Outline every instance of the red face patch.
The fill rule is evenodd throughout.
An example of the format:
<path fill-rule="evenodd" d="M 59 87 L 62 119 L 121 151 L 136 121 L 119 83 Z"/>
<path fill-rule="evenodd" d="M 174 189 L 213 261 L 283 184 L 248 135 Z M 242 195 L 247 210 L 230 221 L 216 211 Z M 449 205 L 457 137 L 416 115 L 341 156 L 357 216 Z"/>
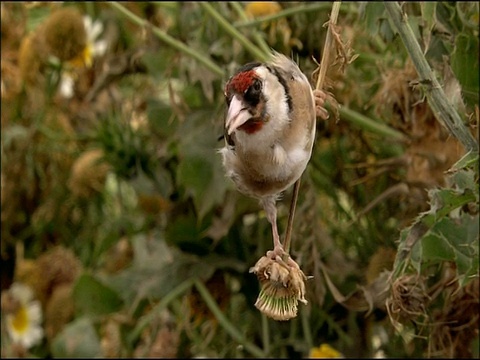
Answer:
<path fill-rule="evenodd" d="M 251 86 L 254 80 L 257 76 L 254 70 L 249 70 L 241 72 L 236 75 L 228 82 L 226 91 L 227 93 L 234 92 L 242 94 Z"/>

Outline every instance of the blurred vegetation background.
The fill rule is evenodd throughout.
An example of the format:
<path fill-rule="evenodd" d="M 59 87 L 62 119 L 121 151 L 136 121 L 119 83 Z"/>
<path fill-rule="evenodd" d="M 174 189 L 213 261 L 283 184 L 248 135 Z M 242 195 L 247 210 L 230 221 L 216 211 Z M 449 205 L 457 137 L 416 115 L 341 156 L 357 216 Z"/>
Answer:
<path fill-rule="evenodd" d="M 270 48 L 293 57 L 311 80 L 322 53 L 332 2 L 143 2 L 1 3 L 1 177 L 2 357 L 353 357 L 479 357 L 478 150 L 468 149 L 439 122 L 427 102 L 428 84 L 421 81 L 383 2 L 342 2 L 336 32 L 339 45 L 334 63 L 327 72 L 331 117 L 327 122 L 318 121 L 314 153 L 302 181 L 293 232 L 292 255 L 311 279 L 307 284 L 307 305 L 300 305 L 297 318 L 283 323 L 266 318 L 254 306 L 260 285 L 249 269 L 271 247 L 270 226 L 257 202 L 238 193 L 225 177 L 217 150 L 223 145 L 224 83 L 237 67 L 265 55 Z M 479 104 L 479 2 L 404 2 L 402 9 L 424 54 L 466 129 L 478 140 Z M 278 202 L 280 233 L 286 228 L 291 190 Z"/>

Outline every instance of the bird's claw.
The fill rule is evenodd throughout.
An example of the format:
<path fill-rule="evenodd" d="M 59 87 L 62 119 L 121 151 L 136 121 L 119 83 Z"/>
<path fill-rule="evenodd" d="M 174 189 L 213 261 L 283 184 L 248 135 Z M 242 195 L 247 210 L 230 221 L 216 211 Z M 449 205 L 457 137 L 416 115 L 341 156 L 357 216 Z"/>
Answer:
<path fill-rule="evenodd" d="M 327 110 L 325 109 L 324 105 L 327 98 L 327 94 L 323 91 L 318 89 L 313 90 L 313 91 L 315 103 L 316 116 L 322 118 L 320 119 L 326 120 L 329 118 L 329 114 Z"/>
<path fill-rule="evenodd" d="M 274 247 L 274 249 L 267 252 L 266 255 L 269 258 L 281 264 L 283 263 L 284 264 L 290 267 L 300 269 L 299 265 L 295 262 L 285 250 L 281 246 L 279 247 Z"/>

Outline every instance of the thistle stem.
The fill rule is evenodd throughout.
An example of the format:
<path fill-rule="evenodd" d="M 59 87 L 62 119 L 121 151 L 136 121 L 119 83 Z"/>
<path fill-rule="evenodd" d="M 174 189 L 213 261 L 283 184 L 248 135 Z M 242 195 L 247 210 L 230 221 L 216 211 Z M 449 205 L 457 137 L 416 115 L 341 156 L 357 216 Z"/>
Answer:
<path fill-rule="evenodd" d="M 438 121 L 444 125 L 449 132 L 461 142 L 467 151 L 473 151 L 478 152 L 478 143 L 465 125 L 457 112 L 447 98 L 443 89 L 435 76 L 433 71 L 427 61 L 408 21 L 407 16 L 402 10 L 400 6 L 397 2 L 383 2 L 388 14 L 400 36 L 420 78 L 420 83 L 424 88 L 428 102 Z"/>

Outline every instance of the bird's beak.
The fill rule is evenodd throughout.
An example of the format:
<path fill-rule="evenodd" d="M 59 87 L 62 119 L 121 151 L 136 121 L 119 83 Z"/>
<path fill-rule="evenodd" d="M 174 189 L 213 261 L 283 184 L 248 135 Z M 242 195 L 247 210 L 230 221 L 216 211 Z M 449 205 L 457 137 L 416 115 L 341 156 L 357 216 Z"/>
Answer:
<path fill-rule="evenodd" d="M 236 95 L 231 100 L 226 119 L 225 124 L 228 136 L 232 134 L 231 133 L 242 125 L 252 117 L 248 109 L 240 99 Z"/>

